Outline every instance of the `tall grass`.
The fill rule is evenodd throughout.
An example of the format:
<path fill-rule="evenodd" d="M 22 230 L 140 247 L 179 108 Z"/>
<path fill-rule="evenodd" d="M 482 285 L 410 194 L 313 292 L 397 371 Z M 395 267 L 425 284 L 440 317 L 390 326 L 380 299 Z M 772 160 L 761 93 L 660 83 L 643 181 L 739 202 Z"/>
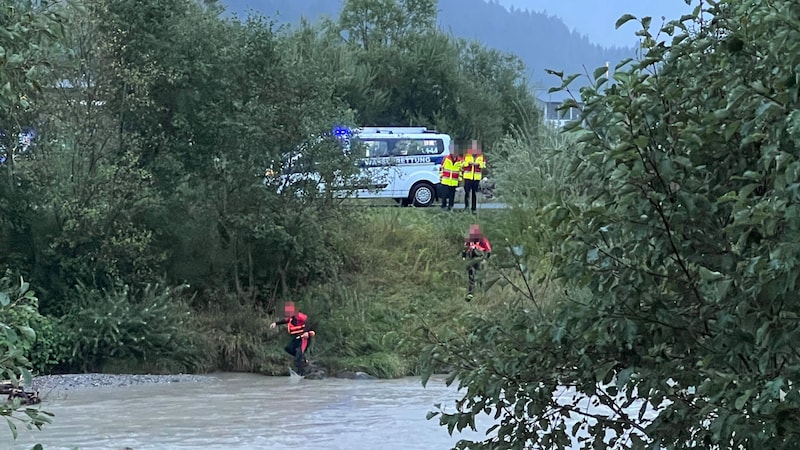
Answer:
<path fill-rule="evenodd" d="M 535 210 L 555 201 L 575 199 L 581 195 L 580 186 L 574 182 L 572 173 L 578 154 L 578 145 L 570 137 L 550 128 L 544 128 L 540 134 L 518 140 L 509 139 L 502 143 L 503 151 L 508 154 L 508 158 L 496 164 L 497 191 L 509 205 Z"/>
<path fill-rule="evenodd" d="M 282 357 L 283 336 L 268 327 L 272 320 L 260 305 L 240 302 L 234 295 L 222 295 L 198 313 L 207 338 L 216 370 L 240 372 L 257 372 L 271 374 L 283 373 L 287 365 Z"/>
<path fill-rule="evenodd" d="M 551 128 L 543 128 L 540 133 L 517 140 L 507 140 L 502 143 L 503 151 L 508 155 L 507 159 L 498 163 L 496 169 L 497 191 L 509 207 L 501 220 L 496 223 L 496 231 L 501 235 L 506 258 L 495 273 L 512 292 L 511 297 L 527 299 L 540 308 L 562 299 L 562 288 L 554 279 L 554 268 L 564 236 L 547 222 L 550 212 L 556 210 L 566 213 L 570 205 L 581 202 L 585 196 L 584 187 L 574 181 L 574 169 L 579 157 L 579 146 L 569 137 Z"/>
<path fill-rule="evenodd" d="M 323 361 L 334 370 L 360 370 L 381 376 L 398 376 L 414 374 L 418 369 L 418 357 L 425 342 L 424 328 L 429 327 L 457 327 L 457 323 L 472 307 L 464 301 L 466 290 L 466 270 L 460 256 L 464 236 L 471 223 L 484 221 L 482 212 L 477 217 L 463 212 L 444 212 L 436 208 L 373 208 L 364 212 L 358 230 L 352 230 L 353 236 L 361 236 L 352 244 L 355 248 L 353 257 L 359 261 L 357 272 L 348 274 L 336 282 L 308 288 L 298 303 L 317 319 L 319 336 L 312 352 L 315 359 Z"/>

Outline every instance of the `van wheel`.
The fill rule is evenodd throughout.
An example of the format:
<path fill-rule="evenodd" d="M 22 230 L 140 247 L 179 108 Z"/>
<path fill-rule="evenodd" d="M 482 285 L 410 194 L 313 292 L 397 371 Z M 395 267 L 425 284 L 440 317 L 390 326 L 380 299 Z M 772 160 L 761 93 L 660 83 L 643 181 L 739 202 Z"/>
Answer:
<path fill-rule="evenodd" d="M 417 207 L 427 207 L 432 205 L 435 200 L 435 188 L 431 183 L 423 182 L 414 186 L 409 197 L 410 202 Z"/>

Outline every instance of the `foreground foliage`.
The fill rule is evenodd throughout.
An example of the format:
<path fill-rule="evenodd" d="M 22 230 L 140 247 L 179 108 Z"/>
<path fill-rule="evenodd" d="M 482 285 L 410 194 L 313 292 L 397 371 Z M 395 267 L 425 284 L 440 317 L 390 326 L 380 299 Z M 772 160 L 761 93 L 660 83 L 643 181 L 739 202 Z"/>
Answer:
<path fill-rule="evenodd" d="M 30 224 L 18 219 L 20 212 L 25 210 L 24 200 L 29 194 L 22 191 L 14 154 L 23 150 L 18 138 L 30 116 L 31 105 L 41 93 L 47 50 L 56 46 L 63 30 L 63 24 L 58 7 L 47 2 L 20 1 L 3 3 L 0 7 L 0 116 L 0 230 L 0 246 L 16 248 L 10 252 L 4 248 L 0 253 L 7 260 L 0 264 L 0 316 L 0 381 L 9 380 L 15 386 L 30 384 L 32 363 L 26 356 L 39 355 L 41 365 L 47 365 L 53 355 L 37 342 L 36 328 L 44 336 L 52 330 L 50 321 L 39 314 L 37 297 L 23 278 L 10 276 L 4 267 L 8 262 L 17 263 L 22 259 L 16 249 L 17 243 L 8 237 L 17 230 L 27 228 Z M 19 399 L 3 398 L 0 402 L 0 414 L 7 422 L 13 436 L 17 437 L 17 423 L 39 428 L 50 422 L 50 414 L 35 408 L 22 406 Z M 19 280 L 18 285 L 10 280 Z"/>
<path fill-rule="evenodd" d="M 799 432 L 800 397 L 796 388 L 800 358 L 794 344 L 800 336 L 798 325 L 798 213 L 800 61 L 800 18 L 795 1 L 750 2 L 724 1 L 708 5 L 708 13 L 667 23 L 657 35 L 649 31 L 650 18 L 641 18 L 644 57 L 616 70 L 612 85 L 599 67 L 594 85 L 580 91 L 584 120 L 572 128 L 583 149 L 571 177 L 584 195 L 535 211 L 561 244 L 552 259 L 560 277 L 561 304 L 548 309 L 533 307 L 534 296 L 527 292 L 501 316 L 476 318 L 476 330 L 465 339 L 441 334 L 427 357 L 456 365 L 453 380 L 466 389 L 456 413 L 442 413 L 441 422 L 452 430 L 473 426 L 487 412 L 496 424 L 483 444 L 460 443 L 459 448 L 570 448 L 574 445 L 596 448 L 795 448 Z"/>
<path fill-rule="evenodd" d="M 0 280 L 0 381 L 9 380 L 14 388 L 23 388 L 32 384 L 31 363 L 25 356 L 30 348 L 34 346 L 37 340 L 37 335 L 33 327 L 41 324 L 45 320 L 38 314 L 38 299 L 28 283 L 20 278 L 18 285 L 12 285 L 11 280 L 6 273 Z M 19 422 L 29 429 L 35 427 L 39 429 L 51 422 L 52 414 L 42 410 L 38 407 L 26 406 L 21 403 L 21 398 L 9 396 L 0 400 L 0 415 L 6 420 L 13 438 L 17 438 Z"/>

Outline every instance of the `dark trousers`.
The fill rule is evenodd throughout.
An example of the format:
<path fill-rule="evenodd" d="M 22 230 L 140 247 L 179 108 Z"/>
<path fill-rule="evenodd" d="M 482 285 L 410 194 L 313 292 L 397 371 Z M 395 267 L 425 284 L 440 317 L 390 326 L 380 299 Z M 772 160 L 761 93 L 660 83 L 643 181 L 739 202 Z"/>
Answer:
<path fill-rule="evenodd" d="M 465 209 L 470 209 L 470 198 L 471 200 L 471 210 L 476 212 L 477 202 L 477 193 L 480 188 L 480 181 L 476 180 L 464 180 L 465 200 Z"/>
<path fill-rule="evenodd" d="M 454 205 L 456 186 L 449 186 L 439 183 L 439 195 L 442 201 L 442 208 L 452 209 Z"/>
<path fill-rule="evenodd" d="M 473 294 L 474 289 L 475 285 L 475 277 L 477 272 L 480 268 L 481 264 L 481 260 L 477 258 L 473 258 L 467 268 L 468 278 L 468 283 L 467 294 Z"/>
<path fill-rule="evenodd" d="M 299 375 L 304 375 L 306 363 L 305 356 L 305 351 L 307 351 L 309 342 L 307 342 L 304 349 L 302 338 L 292 338 L 286 346 L 285 351 L 294 357 L 294 360 L 296 371 Z"/>

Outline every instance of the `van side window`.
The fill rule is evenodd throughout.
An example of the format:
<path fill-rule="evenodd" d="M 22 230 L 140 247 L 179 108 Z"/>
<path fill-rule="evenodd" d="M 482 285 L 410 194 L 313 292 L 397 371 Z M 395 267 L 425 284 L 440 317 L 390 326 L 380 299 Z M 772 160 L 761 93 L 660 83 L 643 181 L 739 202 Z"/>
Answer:
<path fill-rule="evenodd" d="M 390 152 L 389 151 L 388 143 L 386 141 L 376 140 L 360 140 L 358 143 L 364 147 L 365 151 L 365 157 L 369 158 L 384 157 L 389 156 Z"/>
<path fill-rule="evenodd" d="M 441 154 L 444 150 L 444 145 L 442 139 L 402 139 L 396 141 L 392 152 L 392 156 L 407 156 L 428 155 Z"/>
<path fill-rule="evenodd" d="M 442 139 L 399 139 L 383 138 L 381 139 L 361 139 L 355 142 L 356 146 L 361 145 L 364 149 L 364 157 L 369 158 L 379 158 L 383 157 L 429 155 L 436 155 L 444 153 L 445 149 L 444 143 Z"/>
<path fill-rule="evenodd" d="M 444 143 L 442 139 L 425 139 L 420 141 L 422 142 L 420 154 L 431 155 L 437 155 L 445 152 L 445 148 Z"/>

